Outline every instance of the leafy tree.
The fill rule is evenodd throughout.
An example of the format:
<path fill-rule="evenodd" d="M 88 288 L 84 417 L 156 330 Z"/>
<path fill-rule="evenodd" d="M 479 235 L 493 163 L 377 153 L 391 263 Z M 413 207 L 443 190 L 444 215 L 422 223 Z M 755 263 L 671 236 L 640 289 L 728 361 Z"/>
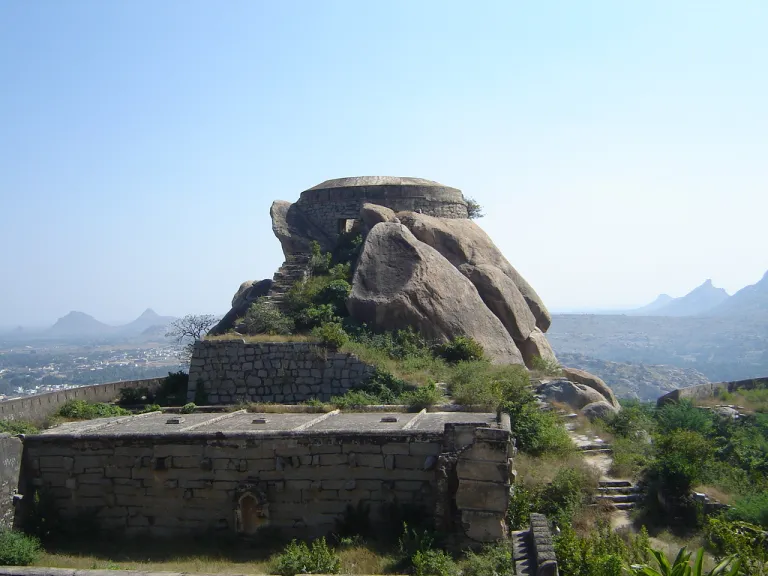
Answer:
<path fill-rule="evenodd" d="M 468 215 L 470 219 L 476 219 L 484 217 L 483 208 L 478 202 L 471 198 L 466 199 L 467 205 Z"/>

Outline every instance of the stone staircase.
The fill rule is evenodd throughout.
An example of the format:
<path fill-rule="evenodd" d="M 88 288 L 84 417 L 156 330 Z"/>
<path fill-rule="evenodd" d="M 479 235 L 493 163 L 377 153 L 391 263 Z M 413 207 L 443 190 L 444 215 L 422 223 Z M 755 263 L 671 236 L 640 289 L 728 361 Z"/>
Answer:
<path fill-rule="evenodd" d="M 510 538 L 512 544 L 515 573 L 518 576 L 536 576 L 535 560 L 533 555 L 530 530 L 511 531 Z"/>
<path fill-rule="evenodd" d="M 287 256 L 283 264 L 274 275 L 272 287 L 266 297 L 267 301 L 274 303 L 279 309 L 285 309 L 285 298 L 287 293 L 294 284 L 307 278 L 310 274 L 309 265 L 311 254 L 298 253 Z"/>
<path fill-rule="evenodd" d="M 641 498 L 641 490 L 638 486 L 627 480 L 600 480 L 596 500 L 599 502 L 607 502 L 613 505 L 616 509 L 623 510 L 634 509 L 636 502 Z"/>

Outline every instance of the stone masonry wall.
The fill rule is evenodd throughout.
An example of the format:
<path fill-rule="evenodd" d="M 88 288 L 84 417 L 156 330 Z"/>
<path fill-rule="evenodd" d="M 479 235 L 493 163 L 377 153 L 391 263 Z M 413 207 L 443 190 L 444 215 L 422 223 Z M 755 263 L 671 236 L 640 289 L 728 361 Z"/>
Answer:
<path fill-rule="evenodd" d="M 14 498 L 19 485 L 20 471 L 22 460 L 22 442 L 19 438 L 4 434 L 0 434 L 0 529 L 9 529 L 13 527 L 15 511 Z"/>
<path fill-rule="evenodd" d="M 396 212 L 403 211 L 419 211 L 430 216 L 449 218 L 468 218 L 467 206 L 460 191 L 455 190 L 449 195 L 444 188 L 409 186 L 376 186 L 365 188 L 350 188 L 325 190 L 306 190 L 296 204 L 310 221 L 318 225 L 331 239 L 338 234 L 338 223 L 340 219 L 358 219 L 362 205 L 368 202 L 391 208 Z"/>
<path fill-rule="evenodd" d="M 113 382 L 88 386 L 84 386 L 53 392 L 28 396 L 21 398 L 0 402 L 0 420 L 26 420 L 38 423 L 43 421 L 69 400 L 84 400 L 90 402 L 108 402 L 117 398 L 121 389 L 146 387 L 150 389 L 155 389 L 160 386 L 163 378 L 150 378 L 148 379 Z"/>
<path fill-rule="evenodd" d="M 251 534 L 266 524 L 301 536 L 328 532 L 349 506 L 365 501 L 373 518 L 380 518 L 390 504 L 424 507 L 428 512 L 434 509 L 436 489 L 435 465 L 441 450 L 442 433 L 374 433 L 308 434 L 275 433 L 253 434 L 180 433 L 160 435 L 130 435 L 107 437 L 93 435 L 39 435 L 25 438 L 25 456 L 29 472 L 25 495 L 37 489 L 53 497 L 58 513 L 67 518 L 93 514 L 102 529 L 131 534 L 147 532 L 157 536 L 218 530 Z"/>
<path fill-rule="evenodd" d="M 233 403 L 242 401 L 249 402 L 299 403 L 313 398 L 326 401 L 364 383 L 375 370 L 373 366 L 363 363 L 355 355 L 330 352 L 319 346 L 307 343 L 247 343 L 242 340 L 221 341 L 217 340 L 207 340 L 196 343 L 191 360 L 188 399 L 193 402 L 198 387 L 203 386 L 209 404 Z"/>
<path fill-rule="evenodd" d="M 674 390 L 662 396 L 657 399 L 657 405 L 662 406 L 667 403 L 672 402 L 677 402 L 683 399 L 701 399 L 712 398 L 719 392 L 733 392 L 740 389 L 748 390 L 768 385 L 768 378 L 756 378 L 746 380 L 703 384 Z"/>

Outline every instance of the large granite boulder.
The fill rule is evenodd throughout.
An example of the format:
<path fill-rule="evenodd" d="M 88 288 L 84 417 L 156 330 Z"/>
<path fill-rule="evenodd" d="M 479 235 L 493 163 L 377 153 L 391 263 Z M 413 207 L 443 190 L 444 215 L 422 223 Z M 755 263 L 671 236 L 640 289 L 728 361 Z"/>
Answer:
<path fill-rule="evenodd" d="M 555 402 L 569 405 L 573 409 L 579 410 L 590 404 L 598 402 L 604 402 L 605 398 L 597 391 L 584 385 L 572 382 L 565 379 L 559 379 L 543 383 L 537 387 L 536 391 L 546 399 L 551 402 Z"/>
<path fill-rule="evenodd" d="M 386 222 L 398 221 L 395 213 L 392 209 L 378 205 L 369 203 L 364 203 L 361 208 L 360 213 L 360 218 L 363 224 L 364 230 L 368 231 L 373 228 L 377 223 Z"/>
<path fill-rule="evenodd" d="M 529 369 L 534 368 L 534 358 L 538 357 L 550 364 L 557 364 L 557 359 L 546 337 L 538 328 L 534 328 L 527 339 L 518 346 L 525 361 L 526 365 Z"/>
<path fill-rule="evenodd" d="M 236 321 L 247 313 L 248 309 L 253 302 L 260 297 L 266 296 L 272 286 L 273 282 L 270 278 L 259 281 L 247 281 L 241 284 L 241 285 L 233 297 L 231 310 L 209 331 L 209 335 L 218 335 L 223 334 L 234 328 Z"/>
<path fill-rule="evenodd" d="M 272 203 L 270 210 L 273 232 L 280 242 L 285 257 L 298 253 L 311 253 L 311 241 L 317 241 L 323 250 L 333 250 L 334 242 L 317 226 L 308 219 L 297 205 L 286 201 L 277 200 Z"/>
<path fill-rule="evenodd" d="M 506 259 L 487 234 L 473 220 L 439 218 L 413 212 L 401 212 L 396 215 L 419 240 L 433 247 L 458 268 L 465 264 L 469 264 L 473 266 L 486 265 L 500 269 L 515 285 L 524 298 L 536 321 L 536 326 L 545 333 L 551 324 L 551 316 L 537 293 Z"/>
<path fill-rule="evenodd" d="M 486 264 L 473 265 L 469 264 L 459 265 L 459 270 L 473 283 L 486 306 L 499 318 L 518 345 L 526 341 L 536 327 L 536 320 L 522 294 L 515 284 L 500 268 Z"/>
<path fill-rule="evenodd" d="M 606 419 L 617 413 L 617 409 L 606 401 L 600 401 L 588 404 L 581 409 L 581 413 L 591 421 L 598 419 Z"/>
<path fill-rule="evenodd" d="M 367 236 L 355 271 L 352 290 L 347 302 L 348 310 L 353 318 L 385 330 L 393 330 L 411 327 L 428 337 L 446 341 L 460 335 L 470 336 L 482 345 L 489 358 L 496 363 L 523 364 L 522 356 L 503 324 L 485 305 L 473 284 L 435 249 L 420 241 L 403 225 L 392 222 L 383 222 L 374 226 Z"/>
<path fill-rule="evenodd" d="M 572 381 L 589 387 L 597 391 L 602 394 L 605 400 L 615 408 L 619 409 L 620 405 L 611 388 L 600 378 L 585 371 L 573 368 L 562 368 L 564 377 Z"/>

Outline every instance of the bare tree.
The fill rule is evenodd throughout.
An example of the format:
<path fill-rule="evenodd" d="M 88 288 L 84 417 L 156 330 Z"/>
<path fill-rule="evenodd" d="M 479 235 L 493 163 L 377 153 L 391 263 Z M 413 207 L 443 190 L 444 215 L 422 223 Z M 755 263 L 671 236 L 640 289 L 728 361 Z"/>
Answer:
<path fill-rule="evenodd" d="M 182 318 L 175 320 L 169 325 L 165 336 L 184 346 L 179 354 L 180 359 L 185 365 L 188 364 L 192 354 L 194 343 L 202 339 L 205 334 L 218 322 L 218 317 L 211 315 L 187 315 Z"/>

